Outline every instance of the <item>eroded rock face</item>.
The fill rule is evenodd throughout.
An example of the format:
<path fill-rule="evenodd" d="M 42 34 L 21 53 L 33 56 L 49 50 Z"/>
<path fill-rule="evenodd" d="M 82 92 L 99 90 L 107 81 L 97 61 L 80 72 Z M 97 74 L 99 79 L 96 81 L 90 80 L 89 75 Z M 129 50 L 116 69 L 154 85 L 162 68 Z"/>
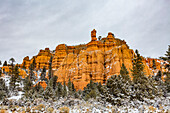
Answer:
<path fill-rule="evenodd" d="M 35 68 L 36 70 L 43 69 L 44 65 L 45 66 L 47 70 L 49 67 L 49 62 L 50 58 L 52 55 L 52 54 L 49 49 L 50 48 L 45 48 L 45 50 L 40 50 L 38 54 L 38 55 L 35 56 L 31 59 L 30 60 L 28 56 L 23 59 L 23 64 L 22 62 L 21 67 L 22 69 L 25 64 L 25 68 L 28 69 L 29 69 L 31 63 L 32 64 L 34 61 L 35 63 Z"/>
<path fill-rule="evenodd" d="M 130 69 L 132 69 L 132 60 L 134 57 L 134 52 L 131 48 L 130 50 L 129 47 L 124 40 L 121 40 L 115 37 L 113 33 L 109 32 L 107 37 L 101 38 L 96 39 L 96 31 L 95 29 L 91 31 L 91 40 L 90 42 L 86 44 L 82 44 L 74 46 L 68 46 L 65 44 L 61 44 L 57 46 L 54 53 L 50 52 L 49 47 L 44 50 L 40 50 L 40 51 L 37 56 L 35 56 L 31 59 L 29 61 L 29 57 L 25 57 L 21 66 L 22 67 L 25 61 L 26 66 L 27 70 L 34 59 L 36 63 L 36 70 L 41 69 L 45 66 L 48 70 L 50 57 L 53 56 L 52 65 L 53 74 L 54 76 L 58 76 L 58 82 L 62 82 L 62 84 L 65 80 L 67 82 L 70 78 L 73 82 L 75 86 L 76 89 L 83 89 L 92 79 L 94 82 L 98 82 L 105 83 L 107 79 L 113 75 L 119 75 L 122 64 L 123 62 L 131 75 L 131 73 Z M 145 66 L 144 71 L 145 69 L 145 74 L 148 75 L 153 74 L 153 71 L 151 69 L 151 64 L 152 66 L 151 60 L 143 58 L 143 62 Z M 160 70 L 160 66 L 158 62 L 161 62 L 156 60 L 157 64 L 157 69 Z"/>
<path fill-rule="evenodd" d="M 131 73 L 130 69 L 132 69 L 132 60 L 134 56 L 134 53 L 132 49 L 129 49 L 129 47 L 124 40 L 122 40 L 115 38 L 113 34 L 109 32 L 107 37 L 99 40 L 97 40 L 96 35 L 96 30 L 91 31 L 91 41 L 85 45 L 75 46 L 68 46 L 64 44 L 58 45 L 56 48 L 55 55 L 53 61 L 53 65 L 54 75 L 58 76 L 58 81 L 61 82 L 68 81 L 69 77 L 73 82 L 74 84 L 76 89 L 82 89 L 92 80 L 95 82 L 99 82 L 103 83 L 112 75 L 116 75 L 120 74 L 120 69 L 123 62 L 130 73 Z M 146 65 L 146 61 L 144 60 L 146 74 L 150 75 L 149 74 L 149 69 Z"/>

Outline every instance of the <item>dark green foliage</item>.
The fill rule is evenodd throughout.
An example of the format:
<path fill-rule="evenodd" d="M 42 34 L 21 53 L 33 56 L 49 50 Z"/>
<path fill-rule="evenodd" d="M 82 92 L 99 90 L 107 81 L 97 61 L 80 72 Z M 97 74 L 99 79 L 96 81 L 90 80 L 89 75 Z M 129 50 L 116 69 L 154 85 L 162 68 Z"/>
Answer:
<path fill-rule="evenodd" d="M 62 97 L 63 93 L 63 87 L 61 83 L 59 81 L 56 93 L 56 95 L 58 98 Z"/>
<path fill-rule="evenodd" d="M 36 67 L 36 61 L 34 57 L 33 59 L 33 63 L 32 61 L 33 69 L 33 71 Z"/>
<path fill-rule="evenodd" d="M 133 79 L 134 83 L 137 79 L 138 81 L 138 77 L 144 76 L 144 71 L 143 73 L 144 68 L 143 61 L 142 63 L 142 58 L 138 52 L 138 50 L 135 51 L 136 54 L 134 59 L 133 60 L 133 67 L 132 71 Z"/>
<path fill-rule="evenodd" d="M 131 99 L 137 99 L 143 101 L 144 98 L 148 98 L 153 99 L 155 95 L 154 95 L 157 91 L 157 89 L 151 81 L 150 78 L 146 77 L 144 74 L 144 66 L 142 60 L 142 58 L 136 49 L 136 54 L 134 59 L 133 60 L 133 67 L 132 72 L 133 78 L 132 93 Z"/>
<path fill-rule="evenodd" d="M 67 83 L 68 89 L 69 92 L 67 93 L 70 95 L 72 95 L 73 92 L 72 85 L 70 78 L 69 77 L 68 85 Z"/>
<path fill-rule="evenodd" d="M 162 76 L 162 72 L 159 70 L 155 77 L 156 82 L 157 81 L 160 81 Z"/>
<path fill-rule="evenodd" d="M 53 90 L 51 86 L 50 88 L 50 84 L 49 86 L 48 84 L 44 92 L 43 91 L 43 95 L 44 99 L 49 100 L 47 99 L 52 98 L 53 94 Z"/>
<path fill-rule="evenodd" d="M 6 85 L 4 80 L 0 78 L 0 85 L 1 83 L 0 88 L 0 100 L 5 99 L 3 98 L 7 97 L 8 93 L 9 93 L 8 88 Z"/>
<path fill-rule="evenodd" d="M 34 67 L 32 63 L 29 67 L 29 76 L 31 81 L 34 81 L 36 78 L 34 72 Z"/>
<path fill-rule="evenodd" d="M 33 85 L 33 84 L 29 77 L 26 77 L 24 81 L 24 92 L 26 92 L 26 93 L 32 89 Z"/>
<path fill-rule="evenodd" d="M 39 82 L 38 84 L 36 84 L 33 88 L 33 90 L 39 94 L 43 93 L 44 89 L 43 88 L 40 84 Z"/>
<path fill-rule="evenodd" d="M 74 86 L 74 83 L 72 81 L 72 91 L 75 92 L 76 90 Z"/>
<path fill-rule="evenodd" d="M 67 95 L 67 93 L 66 84 L 64 80 L 63 92 L 63 97 L 66 97 Z"/>
<path fill-rule="evenodd" d="M 57 87 L 57 81 L 58 77 L 57 76 L 53 76 L 49 81 L 49 84 L 52 88 L 54 91 Z"/>
<path fill-rule="evenodd" d="M 129 73 L 126 68 L 123 62 L 122 65 L 120 72 L 120 75 L 125 76 L 123 75 L 127 76 Z"/>
<path fill-rule="evenodd" d="M 168 69 L 168 72 L 166 72 L 163 74 L 167 77 L 165 77 L 165 81 L 164 86 L 166 91 L 165 94 L 166 97 L 167 93 L 170 93 L 170 44 L 167 52 L 166 50 L 166 52 L 165 57 L 159 57 L 162 59 L 167 62 L 166 67 L 164 68 Z"/>
<path fill-rule="evenodd" d="M 2 70 L 0 68 L 0 78 L 2 74 Z"/>
<path fill-rule="evenodd" d="M 4 62 L 3 66 L 7 66 L 7 61 L 4 61 Z"/>
<path fill-rule="evenodd" d="M 125 98 L 129 96 L 130 96 L 130 87 L 131 83 L 130 82 L 130 78 L 129 80 L 125 78 L 122 77 L 122 75 L 118 75 L 117 77 L 117 75 L 116 75 L 111 76 L 107 81 L 107 86 L 109 93 L 113 95 L 116 99 L 117 97 L 124 98 Z M 127 74 L 126 76 L 128 76 Z"/>
<path fill-rule="evenodd" d="M 42 80 L 47 81 L 46 76 L 46 67 L 44 65 L 41 75 L 40 80 L 41 80 L 44 81 Z"/>
<path fill-rule="evenodd" d="M 26 69 L 26 62 L 24 60 L 23 65 L 23 67 L 21 68 Z"/>
<path fill-rule="evenodd" d="M 13 73 L 13 69 L 15 60 L 16 59 L 12 58 L 8 61 L 12 63 L 10 64 L 12 67 L 11 71 L 12 69 L 12 75 Z"/>
<path fill-rule="evenodd" d="M 155 69 L 156 69 L 156 64 L 154 58 L 152 62 L 153 63 L 152 68 Z"/>
<path fill-rule="evenodd" d="M 83 95 L 85 100 L 88 100 L 90 98 L 96 98 L 99 93 L 98 88 L 97 90 L 97 86 L 98 84 L 93 82 L 91 79 L 89 84 L 86 84 L 88 85 L 84 88 Z"/>
<path fill-rule="evenodd" d="M 52 76 L 52 60 L 53 58 L 52 55 L 49 61 L 49 73 L 48 74 L 50 80 Z"/>

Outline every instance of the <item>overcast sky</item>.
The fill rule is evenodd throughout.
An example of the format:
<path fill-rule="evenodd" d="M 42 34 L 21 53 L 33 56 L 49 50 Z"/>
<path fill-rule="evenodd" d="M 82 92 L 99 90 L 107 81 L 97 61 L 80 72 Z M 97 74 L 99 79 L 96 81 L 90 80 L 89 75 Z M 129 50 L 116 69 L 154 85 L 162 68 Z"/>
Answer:
<path fill-rule="evenodd" d="M 107 36 L 108 32 L 112 32 L 117 38 L 124 39 L 130 47 L 132 49 L 138 49 L 142 56 L 147 57 L 152 57 L 157 58 L 165 54 L 165 52 L 168 48 L 168 44 L 170 44 L 170 0 L 0 0 L 0 59 L 3 64 L 4 60 L 8 60 L 12 57 L 17 61 L 15 62 L 21 63 L 23 58 L 27 56 L 31 57 L 38 54 L 39 50 L 48 47 L 52 50 L 54 50 L 58 44 L 64 43 L 68 45 L 74 45 L 86 43 L 91 40 L 90 34 L 91 30 L 95 28 L 97 31 L 97 37 L 100 36 L 104 37 Z"/>

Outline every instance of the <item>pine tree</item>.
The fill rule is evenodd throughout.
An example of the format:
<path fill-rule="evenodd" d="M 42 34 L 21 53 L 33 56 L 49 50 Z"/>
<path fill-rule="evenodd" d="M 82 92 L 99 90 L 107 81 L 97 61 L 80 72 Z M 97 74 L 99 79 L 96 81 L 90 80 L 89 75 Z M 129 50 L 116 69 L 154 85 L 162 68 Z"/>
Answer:
<path fill-rule="evenodd" d="M 91 79 L 89 84 L 86 84 L 88 85 L 84 88 L 83 95 L 85 100 L 88 100 L 90 98 L 96 98 L 98 96 L 99 92 L 97 88 L 97 83 L 94 83 Z"/>
<path fill-rule="evenodd" d="M 131 92 L 132 94 L 131 99 L 135 99 L 134 98 L 139 100 L 142 101 L 143 101 L 144 98 L 150 98 L 150 99 L 154 98 L 155 94 L 154 96 L 153 92 L 156 92 L 157 88 L 152 83 L 149 79 L 149 78 L 144 75 L 144 66 L 142 60 L 142 58 L 138 52 L 138 50 L 135 51 L 136 54 L 134 59 L 133 60 L 133 70 L 132 68 L 133 81 L 132 92 Z"/>
<path fill-rule="evenodd" d="M 25 93 L 26 93 L 32 89 L 33 85 L 32 80 L 31 82 L 30 77 L 26 77 L 24 81 L 24 88 L 23 88 Z"/>
<path fill-rule="evenodd" d="M 4 61 L 3 66 L 7 66 L 7 61 Z"/>
<path fill-rule="evenodd" d="M 123 62 L 122 64 L 122 68 L 121 66 L 120 74 L 124 79 L 129 80 L 129 73 L 127 69 L 124 64 Z"/>
<path fill-rule="evenodd" d="M 155 71 L 156 67 L 156 64 L 154 59 L 153 58 L 152 63 L 153 63 L 152 67 Z"/>
<path fill-rule="evenodd" d="M 66 97 L 67 95 L 67 90 L 65 81 L 64 80 L 63 92 L 63 97 Z"/>
<path fill-rule="evenodd" d="M 26 68 L 26 62 L 24 60 L 22 68 L 25 70 Z"/>
<path fill-rule="evenodd" d="M 49 61 L 49 71 L 48 74 L 50 80 L 52 76 L 52 60 L 53 58 L 52 55 Z"/>
<path fill-rule="evenodd" d="M 6 85 L 4 80 L 0 78 L 0 85 L 1 83 L 0 88 L 0 100 L 1 100 L 8 96 L 9 90 L 8 92 L 8 87 Z"/>
<path fill-rule="evenodd" d="M 57 87 L 57 81 L 58 77 L 57 76 L 53 76 L 49 81 L 49 84 L 52 88 L 54 91 Z"/>
<path fill-rule="evenodd" d="M 71 95 L 72 95 L 73 89 L 72 88 L 72 84 L 70 78 L 69 79 L 67 87 L 68 85 L 68 92 L 69 90 L 68 94 Z"/>
<path fill-rule="evenodd" d="M 42 71 L 40 79 L 46 81 L 47 81 L 46 76 L 46 67 L 44 66 Z"/>
<path fill-rule="evenodd" d="M 164 95 L 166 96 L 168 92 L 169 94 L 170 92 L 170 44 L 167 52 L 166 50 L 166 52 L 165 57 L 159 57 L 162 59 L 167 62 L 166 67 L 164 68 L 168 69 L 168 72 L 163 73 L 167 76 L 165 78 L 165 82 L 164 86 L 165 84 L 165 89 L 166 91 Z"/>
<path fill-rule="evenodd" d="M 2 71 L 0 67 L 0 78 L 2 75 Z"/>
<path fill-rule="evenodd" d="M 13 69 L 15 60 L 16 59 L 12 58 L 8 61 L 12 63 L 10 64 L 12 67 L 12 75 L 13 73 Z"/>
<path fill-rule="evenodd" d="M 19 85 L 15 83 L 20 82 L 19 74 L 18 65 L 16 65 L 13 70 L 12 73 L 10 80 L 10 84 L 9 82 L 10 86 L 10 90 L 15 93 L 16 93 L 16 89 Z"/>
<path fill-rule="evenodd" d="M 43 94 L 44 99 L 48 100 L 48 99 L 53 97 L 53 91 L 52 87 L 48 84 Z"/>
<path fill-rule="evenodd" d="M 57 92 L 56 93 L 58 94 L 56 94 L 58 98 L 62 97 L 63 93 L 63 87 L 61 83 L 60 82 L 58 83 Z"/>
<path fill-rule="evenodd" d="M 74 86 L 74 83 L 72 81 L 72 91 L 75 92 L 76 90 Z"/>
<path fill-rule="evenodd" d="M 29 76 L 31 81 L 34 81 L 36 78 L 34 72 L 34 67 L 32 63 L 29 67 Z"/>
<path fill-rule="evenodd" d="M 37 68 L 36 67 L 36 61 L 34 56 L 33 60 L 32 65 L 33 63 L 33 69 Z"/>

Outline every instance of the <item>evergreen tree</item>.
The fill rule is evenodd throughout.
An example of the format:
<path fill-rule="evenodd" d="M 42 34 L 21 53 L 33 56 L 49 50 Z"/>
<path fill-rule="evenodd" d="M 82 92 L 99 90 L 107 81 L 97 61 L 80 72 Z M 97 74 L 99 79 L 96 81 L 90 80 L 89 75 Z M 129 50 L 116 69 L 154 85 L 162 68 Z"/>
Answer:
<path fill-rule="evenodd" d="M 36 61 L 34 56 L 32 64 L 33 65 L 33 69 L 37 68 L 36 67 Z"/>
<path fill-rule="evenodd" d="M 52 87 L 48 84 L 43 94 L 44 99 L 48 100 L 48 99 L 53 97 L 53 91 Z"/>
<path fill-rule="evenodd" d="M 162 59 L 167 62 L 166 67 L 164 68 L 168 69 L 168 72 L 163 73 L 167 76 L 165 78 L 165 82 L 164 86 L 165 84 L 165 89 L 166 91 L 164 95 L 166 96 L 168 92 L 169 94 L 170 92 L 170 44 L 167 52 L 166 50 L 166 52 L 165 57 L 159 57 Z"/>
<path fill-rule="evenodd" d="M 72 83 L 69 77 L 68 86 L 67 84 L 68 88 L 68 92 L 69 90 L 68 94 L 71 95 L 72 95 L 73 90 L 72 87 Z"/>
<path fill-rule="evenodd" d="M 41 83 L 36 84 L 33 88 L 34 94 L 35 97 L 40 98 L 44 96 L 42 95 L 44 91 L 43 87 L 39 84 Z"/>
<path fill-rule="evenodd" d="M 49 71 L 48 74 L 50 80 L 52 76 L 52 61 L 53 57 L 51 56 L 49 63 Z"/>
<path fill-rule="evenodd" d="M 10 90 L 15 93 L 17 93 L 16 91 L 16 87 L 17 89 L 18 87 L 20 85 L 15 83 L 20 82 L 19 73 L 19 72 L 18 68 L 19 70 L 18 65 L 16 65 L 13 70 L 12 73 L 9 84 L 10 84 Z"/>
<path fill-rule="evenodd" d="M 7 61 L 4 61 L 4 62 L 3 66 L 7 66 Z"/>
<path fill-rule="evenodd" d="M 65 81 L 64 80 L 63 92 L 63 97 L 66 97 L 67 95 L 67 90 Z"/>
<path fill-rule="evenodd" d="M 132 92 L 131 92 L 132 94 L 131 99 L 135 99 L 133 98 L 143 101 L 144 99 L 145 98 L 152 98 L 150 99 L 154 98 L 155 95 L 152 93 L 154 93 L 158 90 L 157 89 L 152 83 L 149 79 L 149 78 L 144 75 L 144 66 L 142 60 L 142 58 L 138 52 L 138 50 L 135 51 L 136 54 L 134 59 L 133 60 L 133 67 L 132 71 L 133 79 L 133 83 Z"/>
<path fill-rule="evenodd" d="M 156 67 L 156 64 L 154 58 L 152 61 L 153 66 L 152 64 L 152 67 L 155 71 Z"/>
<path fill-rule="evenodd" d="M 76 90 L 74 86 L 74 83 L 72 81 L 72 91 L 75 92 Z"/>
<path fill-rule="evenodd" d="M 33 85 L 32 80 L 31 82 L 30 77 L 26 77 L 24 81 L 24 88 L 23 88 L 25 93 L 27 93 L 32 89 Z"/>
<path fill-rule="evenodd" d="M 38 84 L 36 84 L 33 88 L 34 91 L 40 94 L 45 90 L 43 88 L 40 84 L 39 82 Z"/>
<path fill-rule="evenodd" d="M 2 74 L 2 72 L 1 67 L 0 69 L 0 78 Z"/>
<path fill-rule="evenodd" d="M 8 96 L 9 90 L 8 92 L 8 87 L 6 85 L 4 80 L 0 78 L 0 85 L 1 83 L 0 88 L 0 100 L 1 100 Z"/>
<path fill-rule="evenodd" d="M 12 67 L 12 75 L 13 73 L 13 69 L 15 60 L 16 59 L 12 58 L 8 61 L 12 63 L 10 64 Z"/>
<path fill-rule="evenodd" d="M 89 84 L 86 84 L 88 85 L 84 88 L 83 95 L 85 100 L 87 100 L 91 98 L 96 98 L 99 93 L 98 89 L 97 88 L 97 83 L 94 83 L 91 79 Z"/>
<path fill-rule="evenodd" d="M 46 67 L 44 65 L 41 75 L 40 80 L 42 80 L 47 81 L 46 76 Z"/>
<path fill-rule="evenodd" d="M 56 93 L 56 95 L 58 98 L 62 97 L 63 93 L 63 88 L 61 83 L 59 81 Z"/>
<path fill-rule="evenodd" d="M 26 67 L 26 62 L 24 60 L 23 65 L 22 69 L 23 68 L 25 71 Z"/>
<path fill-rule="evenodd" d="M 29 67 L 29 76 L 31 81 L 34 81 L 36 78 L 34 72 L 34 67 L 32 63 Z"/>
<path fill-rule="evenodd" d="M 121 66 L 120 74 L 124 79 L 129 80 L 129 74 L 128 76 L 129 72 L 128 73 L 127 69 L 124 64 L 123 62 L 122 64 L 122 68 Z"/>
<path fill-rule="evenodd" d="M 49 81 L 49 84 L 52 88 L 54 91 L 57 87 L 57 81 L 58 77 L 57 76 L 53 76 Z"/>

